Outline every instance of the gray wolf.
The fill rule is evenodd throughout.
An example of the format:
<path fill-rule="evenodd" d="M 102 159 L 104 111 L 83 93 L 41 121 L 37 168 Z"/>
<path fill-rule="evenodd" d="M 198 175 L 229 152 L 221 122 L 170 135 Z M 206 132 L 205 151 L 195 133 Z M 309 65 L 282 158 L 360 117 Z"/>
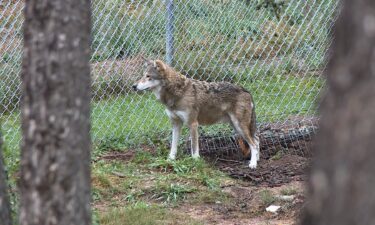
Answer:
<path fill-rule="evenodd" d="M 173 126 L 172 135 L 172 140 L 169 158 L 173 160 L 176 158 L 178 142 L 183 124 L 187 125 L 190 130 L 192 157 L 199 158 L 198 129 L 198 125 L 208 125 L 216 123 L 230 123 L 235 130 L 245 141 L 240 142 L 241 149 L 244 156 L 248 157 L 251 150 L 251 159 L 249 163 L 249 168 L 256 169 L 259 158 L 259 139 L 256 134 L 256 121 L 255 108 L 252 96 L 248 91 L 241 87 L 227 82 L 207 82 L 188 78 L 176 71 L 161 60 L 145 60 L 146 68 L 143 77 L 132 86 L 134 90 L 140 91 L 149 90 L 153 92 L 158 100 L 166 107 L 166 112 Z"/>

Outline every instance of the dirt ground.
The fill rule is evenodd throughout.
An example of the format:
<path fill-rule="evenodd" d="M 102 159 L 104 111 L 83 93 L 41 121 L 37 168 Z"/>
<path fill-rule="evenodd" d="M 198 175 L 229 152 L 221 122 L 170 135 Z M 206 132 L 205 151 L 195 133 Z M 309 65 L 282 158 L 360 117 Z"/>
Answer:
<path fill-rule="evenodd" d="M 200 205 L 192 207 L 188 205 L 182 207 L 177 210 L 184 211 L 194 218 L 198 218 L 206 224 L 239 225 L 251 224 L 258 225 L 282 225 L 297 224 L 297 219 L 305 199 L 305 189 L 306 173 L 309 163 L 308 158 L 290 154 L 286 154 L 274 159 L 261 159 L 256 170 L 249 170 L 248 162 L 224 159 L 217 159 L 215 165 L 218 169 L 226 173 L 238 181 L 230 185 L 222 187 L 224 192 L 227 192 L 232 199 L 231 204 L 223 204 L 219 203 L 211 205 Z M 280 210 L 276 213 L 267 212 L 265 208 L 271 205 L 281 206 Z M 273 200 L 267 200 L 267 197 L 262 196 L 263 193 L 271 193 Z M 283 199 L 288 197 L 288 201 Z"/>
<path fill-rule="evenodd" d="M 271 187 L 275 187 L 295 181 L 304 181 L 306 178 L 306 171 L 308 163 L 308 159 L 300 156 L 292 155 L 284 155 L 277 159 L 264 160 L 264 158 L 260 161 L 256 170 L 249 170 L 247 162 L 224 160 L 226 159 L 218 159 L 215 164 L 218 169 L 226 173 L 231 177 L 241 179 L 247 182 L 252 185 L 258 185 Z"/>
<path fill-rule="evenodd" d="M 237 225 L 274 225 L 288 225 L 297 224 L 297 219 L 303 206 L 305 197 L 305 189 L 304 182 L 300 181 L 293 181 L 289 183 L 284 183 L 277 187 L 259 186 L 254 186 L 246 181 L 239 181 L 230 185 L 222 187 L 222 190 L 229 195 L 232 201 L 226 202 L 222 202 L 218 201 L 210 204 L 199 204 L 191 205 L 189 204 L 181 205 L 173 210 L 177 212 L 186 214 L 206 224 Z M 275 213 L 266 211 L 266 208 L 271 205 L 281 206 L 280 210 Z M 270 200 L 265 200 L 264 193 L 269 194 L 274 199 Z M 290 196 L 286 199 L 283 199 L 287 196 Z"/>

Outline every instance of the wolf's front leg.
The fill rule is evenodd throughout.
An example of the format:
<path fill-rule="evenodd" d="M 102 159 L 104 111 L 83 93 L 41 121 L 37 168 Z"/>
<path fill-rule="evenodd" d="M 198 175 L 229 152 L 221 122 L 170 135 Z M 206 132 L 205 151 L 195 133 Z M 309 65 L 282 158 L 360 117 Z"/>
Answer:
<path fill-rule="evenodd" d="M 173 120 L 172 123 L 173 127 L 172 134 L 172 141 L 171 148 L 169 156 L 169 160 L 170 159 L 174 160 L 176 158 L 178 143 L 180 136 L 182 126 L 182 122 L 178 120 Z"/>
<path fill-rule="evenodd" d="M 195 159 L 200 157 L 199 152 L 199 145 L 198 138 L 199 140 L 198 127 L 198 122 L 193 122 L 190 126 L 190 130 L 191 144 L 191 148 L 192 158 L 196 158 Z"/>

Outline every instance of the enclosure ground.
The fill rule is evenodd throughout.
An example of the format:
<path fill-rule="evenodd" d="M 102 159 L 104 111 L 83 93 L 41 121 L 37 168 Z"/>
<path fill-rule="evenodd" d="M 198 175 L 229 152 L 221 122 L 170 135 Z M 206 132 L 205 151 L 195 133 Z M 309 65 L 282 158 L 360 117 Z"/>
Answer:
<path fill-rule="evenodd" d="M 202 134 L 200 140 L 202 159 L 194 160 L 181 149 L 186 149 L 184 142 L 180 143 L 178 156 L 176 161 L 168 161 L 169 143 L 168 139 L 155 139 L 151 146 L 147 144 L 132 148 L 123 146 L 120 142 L 112 142 L 94 143 L 92 158 L 92 193 L 94 213 L 94 224 L 112 225 L 135 224 L 275 224 L 294 224 L 300 210 L 304 204 L 304 182 L 311 155 L 311 131 L 316 128 L 317 119 L 313 117 L 301 119 L 297 117 L 289 117 L 289 119 L 281 124 L 270 124 L 266 127 L 260 126 L 261 152 L 261 159 L 256 170 L 250 170 L 247 166 L 247 161 L 242 160 L 236 142 L 236 137 L 222 138 L 212 137 Z M 17 209 L 18 203 L 16 183 L 19 179 L 18 152 L 10 148 L 5 151 L 6 157 L 11 184 L 13 208 Z M 282 206 L 277 214 L 266 212 L 266 208 L 272 204 Z M 287 196 L 288 201 L 283 200 Z"/>
<path fill-rule="evenodd" d="M 261 159 L 258 170 L 250 170 L 243 161 L 228 158 L 214 159 L 206 156 L 196 161 L 185 155 L 180 155 L 178 160 L 172 162 L 165 159 L 167 148 L 153 148 L 145 146 L 138 149 L 127 149 L 123 151 L 116 151 L 110 150 L 97 157 L 93 165 L 93 177 L 94 205 L 97 221 L 101 224 L 255 224 L 294 224 L 304 202 L 304 189 L 305 172 L 308 165 L 308 159 L 298 155 L 279 153 L 268 159 Z M 265 211 L 267 206 L 275 205 L 282 206 L 277 214 Z"/>
<path fill-rule="evenodd" d="M 306 180 L 306 169 L 308 164 L 308 160 L 306 158 L 294 155 L 287 155 L 271 160 L 261 160 L 256 170 L 249 170 L 248 164 L 247 162 L 224 160 L 226 159 L 220 159 L 215 163 L 215 167 L 232 177 L 244 180 L 248 182 L 253 185 L 265 185 L 271 187 L 275 187 L 295 181 L 302 181 Z"/>
<path fill-rule="evenodd" d="M 222 191 L 228 194 L 228 202 L 217 201 L 214 203 L 208 204 L 202 203 L 192 204 L 186 203 L 181 205 L 172 211 L 180 214 L 184 214 L 204 224 L 220 224 L 224 225 L 235 224 L 254 225 L 287 224 L 296 224 L 300 208 L 303 204 L 304 196 L 303 182 L 292 182 L 288 184 L 284 184 L 277 188 L 272 188 L 264 186 L 258 187 L 250 186 L 245 182 L 239 182 L 234 180 L 232 185 L 222 187 Z M 292 190 L 294 199 L 289 202 L 280 201 L 277 197 L 286 190 Z M 278 214 L 267 212 L 265 209 L 272 200 L 272 204 L 283 206 L 281 210 Z"/>

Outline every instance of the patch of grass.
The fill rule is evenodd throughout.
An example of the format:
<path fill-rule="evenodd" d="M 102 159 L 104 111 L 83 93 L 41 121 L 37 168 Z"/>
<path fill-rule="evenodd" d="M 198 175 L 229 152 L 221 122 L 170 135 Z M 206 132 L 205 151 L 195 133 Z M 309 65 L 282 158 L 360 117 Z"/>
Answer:
<path fill-rule="evenodd" d="M 120 161 L 113 161 L 109 162 L 100 160 L 92 165 L 92 176 L 93 196 L 94 202 L 107 202 L 111 204 L 118 203 L 122 200 L 127 200 L 125 196 L 132 194 L 135 196 L 134 189 L 139 190 L 140 182 L 144 177 L 134 164 L 126 164 Z M 120 177 L 115 174 L 120 173 L 126 177 Z M 115 197 L 121 199 L 114 201 Z"/>
<path fill-rule="evenodd" d="M 151 164 L 154 158 L 155 158 L 150 152 L 144 151 L 138 151 L 135 155 L 132 161 L 133 162 L 137 164 Z"/>
<path fill-rule="evenodd" d="M 211 189 L 214 189 L 218 187 L 221 179 L 224 177 L 224 174 L 217 170 L 216 170 L 210 165 L 202 159 L 194 159 L 189 156 L 185 156 L 177 160 L 171 161 L 167 159 L 163 158 L 159 158 L 155 159 L 153 163 L 149 164 L 149 168 L 156 169 L 161 172 L 171 174 L 169 175 L 174 175 L 179 178 L 183 178 L 188 179 L 195 182 L 200 185 L 202 185 Z"/>
<path fill-rule="evenodd" d="M 102 191 L 102 190 L 95 186 L 93 186 L 91 192 L 92 200 L 95 201 L 99 201 L 103 200 Z"/>
<path fill-rule="evenodd" d="M 204 203 L 209 204 L 215 204 L 219 202 L 222 203 L 229 205 L 232 201 L 231 196 L 219 189 L 214 189 L 216 190 L 204 191 L 206 190 L 198 191 L 197 190 L 196 196 L 193 197 L 191 201 L 193 204 L 200 204 Z"/>
<path fill-rule="evenodd" d="M 297 189 L 296 189 L 292 187 L 288 187 L 283 189 L 280 191 L 281 196 L 282 195 L 288 195 L 286 196 L 294 195 L 298 193 Z"/>
<path fill-rule="evenodd" d="M 259 196 L 261 201 L 263 205 L 264 206 L 268 206 L 275 202 L 276 200 L 276 198 L 271 191 L 267 190 L 263 190 L 259 192 Z"/>
<path fill-rule="evenodd" d="M 164 203 L 175 203 L 180 200 L 184 200 L 188 194 L 195 192 L 197 189 L 188 185 L 181 184 L 175 183 L 171 183 L 167 184 L 163 183 L 157 183 L 155 187 L 151 190 L 153 197 L 153 199 L 160 201 Z"/>
<path fill-rule="evenodd" d="M 159 202 L 166 205 L 172 205 L 176 204 L 182 200 L 186 200 L 189 195 L 189 201 L 197 201 L 197 199 L 204 198 L 200 193 L 205 193 L 208 197 L 210 194 L 212 199 L 216 197 L 221 199 L 220 192 L 220 184 L 228 179 L 225 175 L 212 167 L 203 160 L 195 160 L 190 157 L 186 157 L 173 161 L 166 160 L 166 156 L 159 156 L 146 152 L 138 151 L 132 161 L 125 162 L 119 161 L 106 161 L 100 160 L 93 164 L 92 170 L 93 174 L 92 178 L 93 182 L 93 198 L 95 202 L 107 202 L 111 204 L 124 204 L 124 202 L 132 203 L 144 200 Z M 121 174 L 120 178 L 117 174 Z"/>
<path fill-rule="evenodd" d="M 131 94 L 113 99 L 109 99 L 94 103 L 92 107 L 92 134 L 97 143 L 102 143 L 101 149 L 120 149 L 126 146 L 138 145 L 139 143 L 152 141 L 157 133 L 159 137 L 171 126 L 167 117 L 164 112 L 163 106 L 155 101 L 154 97 L 149 93 L 143 95 Z"/>
<path fill-rule="evenodd" d="M 281 121 L 293 115 L 312 115 L 316 113 L 315 101 L 318 97 L 319 93 L 323 86 L 323 79 L 319 77 L 308 76 L 304 77 L 276 74 L 277 75 L 256 78 L 253 83 L 247 83 L 243 86 L 251 91 L 256 105 L 256 110 L 258 117 L 258 122 L 266 122 Z"/>
<path fill-rule="evenodd" d="M 20 154 L 20 144 L 19 142 L 21 138 L 19 114 L 17 111 L 11 114 L 0 116 L 2 136 L 3 140 L 3 153 L 5 161 L 5 165 L 8 171 L 10 177 L 19 170 Z M 11 178 L 11 183 L 13 180 Z"/>
<path fill-rule="evenodd" d="M 124 195 L 124 200 L 127 202 L 133 203 L 138 202 L 145 193 L 141 190 L 131 189 L 129 194 L 128 192 L 127 195 Z"/>
<path fill-rule="evenodd" d="M 156 168 L 160 170 L 160 171 L 167 172 L 171 171 L 177 174 L 178 175 L 184 175 L 191 174 L 193 173 L 202 171 L 203 169 L 207 167 L 203 159 L 194 159 L 190 157 L 184 157 L 184 158 L 176 160 L 170 160 L 162 158 L 159 158 L 149 165 L 150 168 Z"/>
<path fill-rule="evenodd" d="M 111 182 L 105 174 L 94 174 L 93 177 L 94 182 L 93 180 L 93 182 L 97 185 L 95 186 L 99 186 L 99 187 L 107 189 L 112 187 Z"/>
<path fill-rule="evenodd" d="M 284 153 L 280 150 L 278 151 L 277 151 L 275 155 L 274 155 L 269 159 L 274 160 L 280 160 L 282 158 L 283 154 Z"/>
<path fill-rule="evenodd" d="M 204 173 L 202 175 L 201 174 L 199 178 L 201 181 L 202 185 L 203 185 L 209 188 L 210 189 L 214 190 L 218 188 L 219 188 L 219 179 L 218 181 L 217 177 L 209 175 L 210 174 Z"/>
<path fill-rule="evenodd" d="M 100 215 L 100 224 L 105 225 L 134 225 L 132 224 L 141 225 L 149 225 L 170 224 L 193 225 L 203 224 L 202 223 L 186 216 L 171 212 L 164 208 L 162 208 L 156 205 L 151 205 L 147 203 L 143 202 L 138 202 L 133 205 L 123 208 L 113 208 L 106 212 Z"/>

